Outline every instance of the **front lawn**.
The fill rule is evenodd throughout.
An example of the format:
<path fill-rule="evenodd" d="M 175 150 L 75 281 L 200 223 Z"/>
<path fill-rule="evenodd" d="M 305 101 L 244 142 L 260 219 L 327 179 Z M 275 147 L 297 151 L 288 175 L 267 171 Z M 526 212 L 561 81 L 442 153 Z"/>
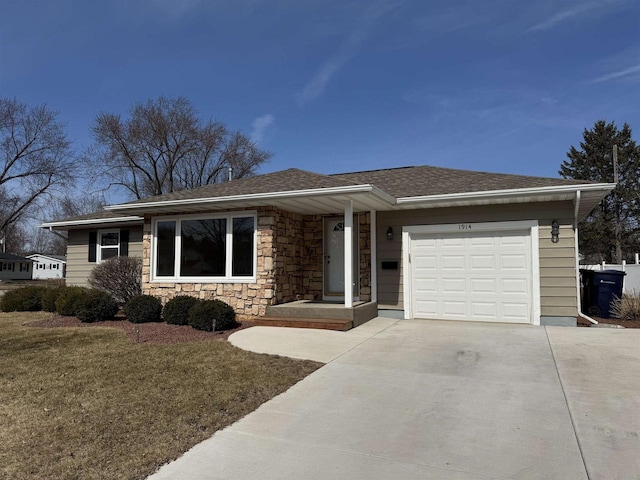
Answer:
<path fill-rule="evenodd" d="M 222 339 L 167 345 L 132 343 L 121 330 L 102 328 L 33 328 L 23 324 L 49 318 L 51 313 L 0 313 L 0 478 L 90 479 L 143 479 L 161 465 L 257 408 L 263 402 L 284 391 L 319 367 L 318 363 L 250 353 L 236 348 Z"/>

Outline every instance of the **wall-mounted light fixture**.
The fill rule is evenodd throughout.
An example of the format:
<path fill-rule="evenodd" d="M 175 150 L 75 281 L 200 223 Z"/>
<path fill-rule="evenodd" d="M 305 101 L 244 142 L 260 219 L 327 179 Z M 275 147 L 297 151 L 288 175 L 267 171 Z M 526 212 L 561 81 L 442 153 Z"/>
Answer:
<path fill-rule="evenodd" d="M 389 226 L 386 232 L 386 236 L 388 240 L 393 240 L 393 230 L 391 226 Z"/>
<path fill-rule="evenodd" d="M 559 239 L 559 224 L 557 220 L 553 220 L 552 224 L 551 225 L 551 239 L 553 243 L 558 243 Z"/>

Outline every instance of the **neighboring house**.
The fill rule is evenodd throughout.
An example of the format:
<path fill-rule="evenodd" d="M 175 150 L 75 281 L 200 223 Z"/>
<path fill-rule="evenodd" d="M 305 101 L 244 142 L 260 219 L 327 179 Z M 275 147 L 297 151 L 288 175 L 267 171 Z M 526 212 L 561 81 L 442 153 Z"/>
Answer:
<path fill-rule="evenodd" d="M 69 231 L 67 283 L 84 285 L 94 264 L 116 255 L 134 255 L 143 258 L 142 290 L 165 301 L 178 294 L 225 300 L 242 316 L 264 316 L 272 306 L 302 299 L 340 302 L 350 310 L 356 301 L 365 303 L 374 314 L 411 318 L 526 323 L 535 324 L 574 323 L 578 312 L 577 225 L 615 185 L 419 166 L 330 175 L 324 175 L 291 169 L 107 207 L 107 211 L 43 224 L 49 228 Z"/>
<path fill-rule="evenodd" d="M 32 271 L 32 261 L 28 258 L 8 253 L 0 253 L 0 281 L 13 280 L 24 280 L 31 279 Z"/>
<path fill-rule="evenodd" d="M 26 257 L 33 261 L 33 272 L 32 279 L 60 279 L 65 277 L 66 265 L 66 257 L 54 255 L 33 254 Z"/>

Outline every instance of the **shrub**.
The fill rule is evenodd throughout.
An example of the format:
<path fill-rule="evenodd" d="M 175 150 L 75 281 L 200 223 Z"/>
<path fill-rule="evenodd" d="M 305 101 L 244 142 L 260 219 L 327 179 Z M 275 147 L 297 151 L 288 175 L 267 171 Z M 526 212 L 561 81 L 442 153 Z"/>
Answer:
<path fill-rule="evenodd" d="M 124 306 L 124 311 L 129 321 L 133 323 L 161 322 L 162 304 L 158 298 L 148 295 L 139 295 L 130 299 Z"/>
<path fill-rule="evenodd" d="M 76 316 L 83 322 L 95 322 L 107 320 L 113 318 L 118 310 L 118 306 L 116 302 L 109 293 L 98 290 L 90 290 L 76 302 Z"/>
<path fill-rule="evenodd" d="M 87 295 L 88 291 L 86 288 L 77 286 L 72 286 L 70 287 L 66 287 L 55 302 L 56 310 L 57 313 L 64 316 L 75 316 L 77 311 L 77 306 L 80 300 L 81 300 Z"/>
<path fill-rule="evenodd" d="M 236 326 L 235 317 L 235 313 L 232 307 L 225 303 L 219 300 L 199 300 L 189 311 L 189 324 L 195 329 L 207 331 L 216 331 L 229 329 Z"/>
<path fill-rule="evenodd" d="M 93 287 L 110 293 L 115 300 L 122 305 L 126 303 L 132 298 L 141 294 L 142 259 L 135 257 L 113 257 L 95 266 L 89 277 L 89 284 Z"/>
<path fill-rule="evenodd" d="M 57 286 L 59 287 L 47 288 L 42 295 L 42 310 L 49 312 L 56 312 L 56 302 L 59 297 L 63 294 L 67 287 L 61 286 Z"/>
<path fill-rule="evenodd" d="M 628 294 L 623 294 L 621 298 L 615 298 L 611 305 L 611 312 L 614 318 L 625 320 L 640 320 L 640 290 L 635 290 Z"/>
<path fill-rule="evenodd" d="M 189 324 L 189 311 L 198 301 L 196 298 L 182 295 L 183 296 L 177 296 L 166 303 L 163 310 L 163 318 L 168 324 L 185 325 Z"/>
<path fill-rule="evenodd" d="M 46 288 L 38 286 L 29 286 L 7 291 L 0 299 L 0 309 L 5 312 L 20 311 L 38 311 L 42 309 L 42 298 Z"/>

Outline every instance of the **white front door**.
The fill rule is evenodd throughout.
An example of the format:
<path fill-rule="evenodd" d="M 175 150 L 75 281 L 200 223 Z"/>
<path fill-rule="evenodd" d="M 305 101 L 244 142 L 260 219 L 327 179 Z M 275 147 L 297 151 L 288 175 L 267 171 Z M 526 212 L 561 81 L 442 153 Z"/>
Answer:
<path fill-rule="evenodd" d="M 325 218 L 324 223 L 324 296 L 333 298 L 337 300 L 344 297 L 345 288 L 344 283 L 345 274 L 344 253 L 344 222 L 343 217 L 336 217 L 334 218 Z M 354 242 L 353 250 L 354 268 L 354 296 L 356 296 L 359 276 L 357 267 L 358 263 L 357 232 L 357 222 L 354 222 L 354 230 L 353 234 Z"/>

